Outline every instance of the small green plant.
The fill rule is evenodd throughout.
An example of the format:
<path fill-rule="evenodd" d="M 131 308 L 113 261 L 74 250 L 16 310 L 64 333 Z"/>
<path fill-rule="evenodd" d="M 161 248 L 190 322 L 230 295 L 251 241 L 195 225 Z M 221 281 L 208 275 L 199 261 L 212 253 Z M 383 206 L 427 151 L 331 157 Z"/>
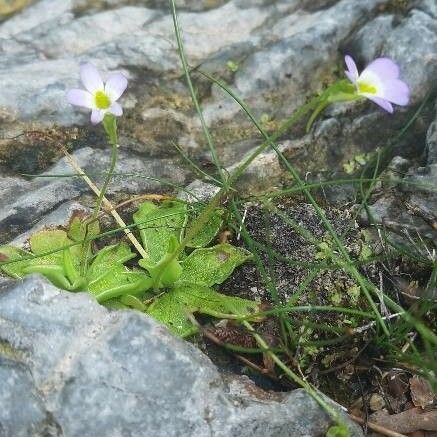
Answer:
<path fill-rule="evenodd" d="M 236 62 L 232 60 L 229 60 L 226 64 L 227 69 L 231 72 L 234 73 L 236 73 L 239 69 L 239 64 Z"/>
<path fill-rule="evenodd" d="M 49 229 L 40 231 L 32 235 L 29 240 L 30 251 L 8 246 L 0 247 L 1 258 L 10 262 L 0 266 L 5 273 L 15 278 L 21 278 L 32 273 L 39 273 L 45 276 L 55 285 L 68 291 L 88 291 L 96 297 L 97 301 L 108 306 L 119 308 L 133 307 L 150 315 L 168 326 L 171 331 L 185 338 L 198 330 L 192 321 L 190 315 L 197 312 L 220 318 L 242 318 L 252 316 L 259 311 L 259 303 L 247 300 L 223 295 L 211 288 L 227 279 L 237 266 L 251 259 L 252 255 L 247 250 L 223 243 L 206 248 L 221 228 L 223 212 L 220 208 L 216 208 L 208 221 L 198 233 L 187 242 L 186 249 L 177 253 L 181 242 L 201 207 L 197 205 L 188 205 L 180 200 L 164 201 L 159 207 L 151 202 L 142 203 L 133 218 L 140 231 L 142 242 L 148 257 L 140 259 L 135 267 L 127 267 L 125 263 L 137 257 L 125 242 L 104 247 L 92 255 L 89 262 L 81 256 L 100 232 L 98 222 L 89 223 L 77 215 L 73 217 L 67 229 Z M 85 261 L 88 267 L 82 266 Z"/>
<path fill-rule="evenodd" d="M 367 153 L 362 153 L 355 156 L 350 160 L 344 163 L 343 165 L 343 169 L 345 173 L 351 175 L 357 172 L 363 168 L 376 154 L 378 152 L 378 148 L 375 152 Z"/>

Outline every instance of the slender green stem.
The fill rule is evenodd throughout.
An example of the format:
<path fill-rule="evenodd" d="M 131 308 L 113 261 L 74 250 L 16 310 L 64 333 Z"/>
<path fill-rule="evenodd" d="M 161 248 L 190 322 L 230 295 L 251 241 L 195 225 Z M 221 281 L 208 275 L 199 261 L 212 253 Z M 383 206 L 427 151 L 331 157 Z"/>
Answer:
<path fill-rule="evenodd" d="M 313 99 L 294 113 L 290 119 L 280 128 L 272 138 L 268 138 L 242 163 L 238 167 L 228 180 L 222 177 L 223 186 L 199 216 L 196 222 L 187 233 L 178 248 L 167 261 L 167 266 L 175 258 L 179 255 L 186 245 L 201 228 L 211 215 L 214 209 L 219 203 L 223 195 L 228 191 L 230 186 L 239 178 L 255 159 L 271 145 L 277 139 L 289 129 L 294 124 L 310 111 L 315 108 L 319 101 L 318 97 Z M 206 125 L 192 85 L 179 28 L 174 0 L 170 0 L 170 2 L 180 58 L 189 87 L 192 99 L 201 121 L 205 137 L 210 145 L 210 136 Z M 306 382 L 293 373 L 273 352 L 267 352 L 272 358 L 284 371 L 291 379 L 306 389 L 309 394 L 339 423 L 343 423 L 335 410 L 323 400 L 321 396 Z M 261 337 L 255 333 L 254 336 L 260 346 L 264 348 L 268 348 L 268 346 Z M 246 326 L 253 331 L 251 326 L 248 322 L 242 321 Z M 217 166 L 221 176 L 222 176 L 222 171 L 217 161 L 215 160 Z"/>
<path fill-rule="evenodd" d="M 256 315 L 262 316 L 266 316 L 272 314 L 276 314 L 282 312 L 290 313 L 293 312 L 331 312 L 347 314 L 358 316 L 365 318 L 376 319 L 374 313 L 351 309 L 343 307 L 338 307 L 326 305 L 326 306 L 309 305 L 301 306 L 294 306 L 293 302 L 284 305 L 280 307 L 269 310 L 263 311 Z"/>
<path fill-rule="evenodd" d="M 431 297 L 434 289 L 435 290 L 437 283 L 437 260 L 435 260 L 433 264 L 433 268 L 426 288 L 427 292 Z"/>
<path fill-rule="evenodd" d="M 103 125 L 111 146 L 111 153 L 110 166 L 105 178 L 102 188 L 100 189 L 100 193 L 97 199 L 96 204 L 91 217 L 86 223 L 85 238 L 87 238 L 89 230 L 89 226 L 98 219 L 102 204 L 104 198 L 110 182 L 114 174 L 118 157 L 118 141 L 116 119 L 111 113 L 104 116 Z M 88 261 L 91 250 L 91 243 L 89 242 L 84 244 L 81 263 L 81 275 L 84 277 L 88 268 Z"/>
<path fill-rule="evenodd" d="M 189 157 L 183 150 L 180 146 L 173 142 L 172 143 L 173 147 L 177 150 L 182 157 L 190 166 L 193 170 L 195 172 L 202 177 L 206 178 L 208 180 L 214 181 L 218 186 L 222 186 L 222 182 L 216 178 L 215 178 L 204 171 L 191 159 Z"/>
<path fill-rule="evenodd" d="M 91 221 L 96 220 L 100 212 L 102 203 L 108 187 L 111 180 L 113 176 L 117 161 L 118 157 L 118 144 L 111 144 L 111 156 L 110 167 L 107 174 L 102 187 L 100 191 L 100 194 L 97 199 L 95 207 L 93 213 L 91 217 Z"/>
<path fill-rule="evenodd" d="M 306 126 L 306 132 L 308 133 L 310 130 L 312 125 L 318 116 L 324 109 L 330 105 L 330 102 L 326 100 L 322 100 L 312 114 L 309 119 Z"/>
<path fill-rule="evenodd" d="M 161 272 L 176 258 L 177 258 L 184 249 L 189 241 L 200 231 L 220 202 L 223 197 L 229 190 L 232 185 L 244 172 L 257 157 L 270 146 L 271 141 L 265 141 L 253 151 L 253 153 L 241 163 L 231 176 L 227 179 L 222 177 L 223 186 L 214 196 L 208 205 L 198 217 L 194 225 L 190 228 L 174 253 L 167 260 L 164 264 Z M 318 97 L 311 100 L 295 112 L 280 128 L 272 138 L 277 139 L 295 124 L 299 120 L 316 106 L 319 100 Z M 175 31 L 182 65 L 187 81 L 190 76 L 188 65 L 184 53 L 184 48 L 180 33 L 179 23 L 178 23 L 175 4 L 174 0 L 170 0 Z M 209 132 L 203 117 L 203 115 L 190 79 L 188 83 L 191 96 L 197 112 L 201 120 L 203 132 L 212 152 L 214 149 Z M 221 176 L 223 175 L 218 162 L 216 162 Z"/>
<path fill-rule="evenodd" d="M 96 203 L 91 219 L 91 221 L 95 220 L 98 216 L 101 208 L 102 203 L 106 193 L 107 189 L 115 171 L 115 169 L 118 157 L 118 140 L 116 118 L 111 114 L 106 114 L 103 120 L 103 125 L 108 138 L 108 140 L 111 145 L 111 155 L 110 166 L 105 179 Z"/>

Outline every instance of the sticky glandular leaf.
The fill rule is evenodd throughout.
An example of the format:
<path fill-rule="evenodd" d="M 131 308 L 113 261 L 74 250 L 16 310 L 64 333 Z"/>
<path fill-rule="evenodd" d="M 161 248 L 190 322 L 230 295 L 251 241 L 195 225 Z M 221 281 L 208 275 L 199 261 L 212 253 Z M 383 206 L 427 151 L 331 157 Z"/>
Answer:
<path fill-rule="evenodd" d="M 138 226 L 143 245 L 149 257 L 147 261 L 151 263 L 157 263 L 166 255 L 169 244 L 172 237 L 176 238 L 177 242 L 181 241 L 183 231 L 187 218 L 187 207 L 184 202 L 176 201 L 164 201 L 159 207 L 151 202 L 144 202 L 133 216 L 134 221 Z"/>
<path fill-rule="evenodd" d="M 185 337 L 196 332 L 197 328 L 190 320 L 187 314 L 200 313 L 222 318 L 238 316 L 244 317 L 253 315 L 259 311 L 259 304 L 256 302 L 236 297 L 228 296 L 222 294 L 208 287 L 193 285 L 188 285 L 175 288 L 157 298 L 147 309 L 146 313 L 165 324 L 171 331 L 180 336 Z"/>
<path fill-rule="evenodd" d="M 89 277 L 95 279 L 99 277 L 100 275 L 105 273 L 113 267 L 117 265 L 122 265 L 127 261 L 135 257 L 135 253 L 132 252 L 129 246 L 125 243 L 121 243 L 116 245 L 106 246 L 99 251 L 95 256 L 90 267 L 89 268 L 88 273 Z"/>
<path fill-rule="evenodd" d="M 211 286 L 215 284 L 220 284 L 230 276 L 236 267 L 248 260 L 252 258 L 252 254 L 243 248 L 235 247 L 227 243 L 223 243 L 209 248 L 202 248 L 194 250 L 188 257 L 181 262 L 182 272 L 178 284 L 191 283 L 204 286 Z"/>
<path fill-rule="evenodd" d="M 326 434 L 326 437 L 349 437 L 350 435 L 348 428 L 344 425 L 334 425 L 336 426 L 331 426 L 328 430 Z"/>
<path fill-rule="evenodd" d="M 31 253 L 21 249 L 6 245 L 0 247 L 0 253 L 2 256 L 2 261 L 17 261 L 15 262 L 1 265 L 1 270 L 8 275 L 14 278 L 21 279 L 27 274 L 23 271 L 29 264 L 30 260 L 18 261 L 24 258 L 30 257 L 33 255 Z"/>
<path fill-rule="evenodd" d="M 67 236 L 75 242 L 80 242 L 85 239 L 90 239 L 97 236 L 100 232 L 100 228 L 99 223 L 97 220 L 88 223 L 85 219 L 78 215 L 74 215 L 70 222 L 68 231 Z"/>
<path fill-rule="evenodd" d="M 218 233 L 223 223 L 224 210 L 220 208 L 215 208 L 206 223 L 203 224 L 199 230 L 187 244 L 187 247 L 196 248 L 204 247 L 210 243 Z M 188 234 L 193 226 L 196 222 L 196 218 L 201 214 L 205 207 L 206 206 L 195 204 L 190 211 L 189 216 L 189 223 L 187 226 L 186 233 Z"/>
<path fill-rule="evenodd" d="M 132 252 L 129 246 L 124 242 L 119 244 L 105 247 L 98 252 L 95 257 L 87 272 L 88 290 L 93 294 L 98 294 L 101 292 L 127 285 L 137 283 L 143 279 L 146 280 L 147 276 L 141 271 L 132 271 L 123 264 L 127 261 L 135 257 L 135 253 Z"/>
<path fill-rule="evenodd" d="M 198 312 L 203 314 L 207 314 L 218 317 L 226 317 L 226 315 L 246 316 L 250 316 L 259 311 L 259 303 L 249 300 L 237 297 L 224 295 L 210 288 L 196 285 L 178 287 L 174 292 L 177 299 L 189 308 L 191 312 Z"/>
<path fill-rule="evenodd" d="M 146 312 L 148 314 L 168 327 L 173 333 L 182 337 L 186 337 L 197 332 L 197 328 L 189 319 L 187 315 L 190 311 L 182 302 L 177 299 L 177 295 L 171 290 L 156 299 L 149 307 Z"/>
<path fill-rule="evenodd" d="M 29 241 L 32 252 L 35 255 L 43 255 L 35 259 L 35 263 L 42 265 L 58 265 L 63 266 L 63 259 L 64 255 L 62 249 L 70 251 L 74 267 L 78 268 L 80 264 L 81 250 L 79 245 L 72 246 L 73 242 L 67 235 L 65 231 L 57 229 L 50 229 L 46 230 L 42 230 L 31 235 Z M 44 254 L 50 252 L 52 253 L 45 255 Z"/>
<path fill-rule="evenodd" d="M 10 258 L 10 260 L 25 258 L 30 258 L 19 262 L 5 265 L 2 269 L 4 272 L 14 277 L 21 278 L 28 274 L 35 273 L 39 273 L 45 276 L 54 284 L 60 288 L 71 290 L 83 288 L 85 281 L 81 281 L 77 272 L 80 264 L 80 257 L 81 251 L 79 246 L 72 246 L 73 241 L 69 239 L 65 231 L 57 229 L 47 229 L 32 234 L 28 241 L 33 252 L 31 253 L 9 246 L 2 248 L 2 253 Z"/>

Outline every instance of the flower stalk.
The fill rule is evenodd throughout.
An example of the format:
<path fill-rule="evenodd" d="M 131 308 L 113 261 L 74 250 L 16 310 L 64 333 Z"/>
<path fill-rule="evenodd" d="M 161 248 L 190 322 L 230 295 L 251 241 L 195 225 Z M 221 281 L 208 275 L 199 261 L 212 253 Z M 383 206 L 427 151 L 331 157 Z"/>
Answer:
<path fill-rule="evenodd" d="M 102 203 L 111 180 L 115 171 L 118 155 L 118 143 L 116 119 L 113 114 L 108 113 L 104 115 L 103 124 L 106 133 L 110 144 L 111 144 L 111 153 L 110 166 L 106 175 L 103 185 L 97 198 L 96 204 L 90 219 L 85 222 L 85 238 L 88 238 L 89 226 L 96 221 L 99 215 L 101 209 Z M 85 275 L 88 267 L 88 261 L 91 250 L 91 242 L 84 243 L 81 266 L 82 275 Z"/>
<path fill-rule="evenodd" d="M 115 171 L 115 169 L 118 157 L 118 141 L 116 119 L 112 114 L 105 114 L 103 121 L 103 125 L 109 141 L 111 145 L 111 155 L 110 166 L 99 195 L 92 215 L 91 217 L 91 221 L 96 220 L 99 214 L 104 196 L 105 196 L 107 189 Z"/>

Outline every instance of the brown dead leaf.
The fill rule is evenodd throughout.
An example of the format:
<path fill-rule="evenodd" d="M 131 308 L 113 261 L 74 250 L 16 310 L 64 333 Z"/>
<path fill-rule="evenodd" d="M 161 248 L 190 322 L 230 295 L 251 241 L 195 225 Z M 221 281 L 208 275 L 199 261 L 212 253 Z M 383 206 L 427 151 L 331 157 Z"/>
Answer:
<path fill-rule="evenodd" d="M 421 407 L 422 409 L 429 405 L 433 403 L 435 399 L 435 395 L 429 382 L 423 378 L 415 375 L 409 381 L 412 401 L 416 407 Z"/>
<path fill-rule="evenodd" d="M 433 431 L 437 431 L 437 410 L 433 410 L 425 412 L 420 408 L 412 408 L 401 413 L 390 415 L 384 410 L 379 411 L 371 415 L 370 420 L 375 423 L 386 428 L 402 434 L 411 433 L 420 430 Z"/>
<path fill-rule="evenodd" d="M 388 393 L 395 398 L 399 397 L 403 397 L 408 390 L 408 383 L 406 382 L 408 378 L 404 372 L 400 372 L 392 370 L 388 373 L 386 377 Z"/>
<path fill-rule="evenodd" d="M 408 377 L 405 372 L 401 372 L 396 370 L 391 370 L 386 376 L 384 380 L 385 382 L 384 386 L 385 388 L 385 397 L 390 410 L 390 414 L 399 413 L 405 410 L 405 404 L 407 401 L 407 394 L 409 390 Z"/>

